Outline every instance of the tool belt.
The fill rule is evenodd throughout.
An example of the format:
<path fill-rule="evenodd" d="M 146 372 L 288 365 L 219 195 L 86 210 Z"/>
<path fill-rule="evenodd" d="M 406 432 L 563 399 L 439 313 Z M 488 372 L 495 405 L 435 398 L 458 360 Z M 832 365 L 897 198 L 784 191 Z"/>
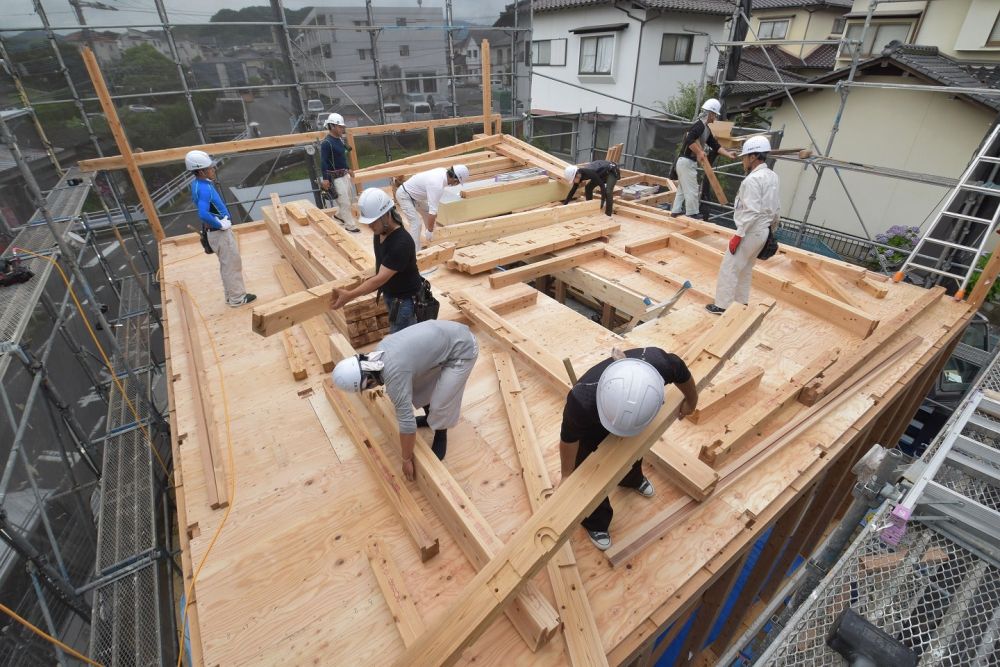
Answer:
<path fill-rule="evenodd" d="M 343 177 L 349 174 L 349 169 L 336 169 L 334 170 L 330 170 L 326 172 L 326 176 L 328 180 L 332 180 Z"/>

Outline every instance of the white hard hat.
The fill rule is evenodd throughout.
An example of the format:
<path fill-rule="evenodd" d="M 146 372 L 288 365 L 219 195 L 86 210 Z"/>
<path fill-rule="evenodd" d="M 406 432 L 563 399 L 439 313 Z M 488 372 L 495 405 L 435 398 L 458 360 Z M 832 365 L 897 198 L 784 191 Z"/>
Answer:
<path fill-rule="evenodd" d="M 712 112 L 718 115 L 721 114 L 721 105 L 718 99 L 712 98 L 708 98 L 703 104 L 701 108 L 704 110 Z"/>
<path fill-rule="evenodd" d="M 331 113 L 325 121 L 325 125 L 333 125 L 344 126 L 345 124 L 343 117 L 337 113 Z"/>
<path fill-rule="evenodd" d="M 457 164 L 452 167 L 452 171 L 460 183 L 464 183 L 470 176 L 470 172 L 467 166 L 463 164 Z"/>
<path fill-rule="evenodd" d="M 743 143 L 742 150 L 740 154 L 742 156 L 755 153 L 767 153 L 771 151 L 771 147 L 768 138 L 765 136 L 755 136 L 749 138 Z"/>
<path fill-rule="evenodd" d="M 337 363 L 332 372 L 332 379 L 334 384 L 340 389 L 344 391 L 357 392 L 361 391 L 362 374 L 360 362 L 357 356 L 352 356 L 344 359 Z"/>
<path fill-rule="evenodd" d="M 194 171 L 207 168 L 213 166 L 214 162 L 207 152 L 199 150 L 192 150 L 187 153 L 185 157 L 185 168 L 189 171 Z"/>
<path fill-rule="evenodd" d="M 664 380 L 660 373 L 649 363 L 640 359 L 626 358 L 614 362 L 605 369 L 599 380 L 596 394 L 598 413 L 601 424 L 613 434 L 620 436 L 633 436 L 644 430 L 658 413 L 664 401 Z"/>
<path fill-rule="evenodd" d="M 577 173 L 578 167 L 574 165 L 570 165 L 565 168 L 564 173 L 564 177 L 566 181 L 571 182 L 573 181 Z"/>
<path fill-rule="evenodd" d="M 395 204 L 390 196 L 380 189 L 376 188 L 370 188 L 363 191 L 358 200 L 358 207 L 360 215 L 360 221 L 362 224 L 369 225 L 390 210 L 394 208 Z"/>

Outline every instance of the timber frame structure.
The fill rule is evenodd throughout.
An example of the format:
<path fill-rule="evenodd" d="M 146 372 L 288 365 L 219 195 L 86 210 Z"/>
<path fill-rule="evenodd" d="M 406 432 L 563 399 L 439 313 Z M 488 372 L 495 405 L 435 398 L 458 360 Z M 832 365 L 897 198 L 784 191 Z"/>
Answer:
<path fill-rule="evenodd" d="M 847 264 L 788 247 L 755 268 L 751 303 L 716 318 L 706 312 L 726 245 L 726 230 L 636 202 L 619 201 L 611 218 L 585 200 L 560 207 L 567 185 L 549 178 L 505 189 L 495 177 L 513 173 L 561 174 L 561 161 L 510 136 L 483 134 L 462 145 L 356 172 L 356 181 L 400 177 L 460 156 L 474 173 L 468 191 L 488 186 L 492 191 L 442 204 L 434 242 L 419 259 L 442 303 L 440 318 L 468 322 L 482 347 L 446 459 L 440 463 L 418 436 L 416 483 L 401 480 L 393 409 L 384 396 L 349 396 L 332 389 L 326 372 L 337 359 L 374 345 L 386 334 L 384 312 L 373 299 L 361 299 L 338 313 L 327 309 L 332 288 L 356 283 L 372 267 L 368 241 L 343 233 L 327 211 L 306 202 L 271 201 L 263 221 L 237 226 L 247 284 L 260 298 L 253 309 L 230 310 L 212 290 L 185 293 L 182 283 L 210 283 L 218 268 L 192 235 L 167 238 L 160 246 L 176 487 L 192 653 L 196 665 L 321 661 L 358 664 L 606 664 L 651 663 L 692 614 L 696 617 L 683 655 L 700 653 L 752 542 L 773 525 L 773 574 L 753 572 L 753 593 L 727 624 L 722 637 L 733 637 L 756 597 L 773 593 L 795 554 L 808 554 L 849 497 L 850 467 L 874 443 L 895 443 L 959 337 L 976 304 L 962 302 Z M 703 391 L 697 416 L 675 422 L 676 391 L 668 392 L 668 408 L 641 436 L 608 443 L 558 486 L 558 430 L 571 368 L 581 372 L 618 348 L 657 345 L 685 357 Z M 610 551 L 597 552 L 577 524 L 640 455 L 657 494 L 651 500 L 611 489 L 616 512 Z M 671 182 L 631 171 L 622 180 L 661 186 L 660 201 L 672 196 Z M 572 297 L 601 313 L 600 325 L 562 304 Z M 669 299 L 688 280 L 694 285 L 667 311 L 654 305 Z M 216 341 L 214 354 L 196 352 L 209 336 Z"/>

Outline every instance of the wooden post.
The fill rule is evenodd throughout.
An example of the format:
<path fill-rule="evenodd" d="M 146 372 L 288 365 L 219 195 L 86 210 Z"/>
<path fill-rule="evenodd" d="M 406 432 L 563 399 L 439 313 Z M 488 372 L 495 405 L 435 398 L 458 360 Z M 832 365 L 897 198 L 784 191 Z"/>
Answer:
<path fill-rule="evenodd" d="M 968 302 L 972 309 L 978 310 L 984 301 L 990 289 L 1000 273 L 1000 252 L 994 251 L 980 275 L 979 279 L 969 295 Z"/>
<path fill-rule="evenodd" d="M 436 150 L 436 140 L 435 131 L 434 127 L 428 127 L 427 132 L 427 136 L 428 152 Z"/>
<path fill-rule="evenodd" d="M 155 205 L 150 196 L 143 177 L 134 159 L 129 142 L 113 104 L 102 73 L 95 57 L 90 48 L 82 47 L 81 53 L 107 121 L 123 159 L 131 181 L 137 193 L 157 242 L 161 241 L 166 237 L 161 225 Z"/>
<path fill-rule="evenodd" d="M 359 165 L 355 140 L 353 133 L 349 129 L 346 134 L 347 142 L 349 148 L 348 155 L 351 170 L 355 171 L 359 169 Z"/>
<path fill-rule="evenodd" d="M 490 59 L 489 40 L 483 39 L 481 43 L 482 81 L 483 129 L 484 134 L 490 135 L 494 134 L 492 119 L 491 63 Z"/>

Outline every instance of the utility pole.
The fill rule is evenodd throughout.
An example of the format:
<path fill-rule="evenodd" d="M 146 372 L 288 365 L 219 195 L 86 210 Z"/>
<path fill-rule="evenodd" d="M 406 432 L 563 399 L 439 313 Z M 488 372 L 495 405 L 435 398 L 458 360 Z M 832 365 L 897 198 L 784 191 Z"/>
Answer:
<path fill-rule="evenodd" d="M 726 110 L 726 99 L 732 88 L 728 81 L 738 80 L 738 70 L 741 59 L 742 51 L 742 45 L 732 45 L 728 48 L 722 86 L 718 96 L 722 107 L 723 116 Z M 748 29 L 748 20 L 751 13 L 752 0 L 738 0 L 734 12 L 731 23 L 730 42 L 742 42 L 746 40 Z"/>
<path fill-rule="evenodd" d="M 374 21 L 374 14 L 372 0 L 366 0 L 366 10 L 369 29 L 369 35 L 373 65 L 375 77 L 377 99 L 379 116 L 381 124 L 386 124 L 384 109 L 384 101 L 380 68 L 378 56 L 377 43 L 377 38 L 380 31 L 376 29 Z M 382 137 L 384 149 L 385 157 L 387 161 L 392 159 L 387 136 L 383 134 Z"/>
<path fill-rule="evenodd" d="M 452 0 L 446 0 L 447 49 L 447 57 L 450 79 L 450 86 L 452 106 L 452 117 L 458 117 L 457 95 L 456 88 L 456 77 L 454 57 L 453 24 L 453 13 Z M 456 131 L 456 141 L 457 139 L 457 128 Z"/>

